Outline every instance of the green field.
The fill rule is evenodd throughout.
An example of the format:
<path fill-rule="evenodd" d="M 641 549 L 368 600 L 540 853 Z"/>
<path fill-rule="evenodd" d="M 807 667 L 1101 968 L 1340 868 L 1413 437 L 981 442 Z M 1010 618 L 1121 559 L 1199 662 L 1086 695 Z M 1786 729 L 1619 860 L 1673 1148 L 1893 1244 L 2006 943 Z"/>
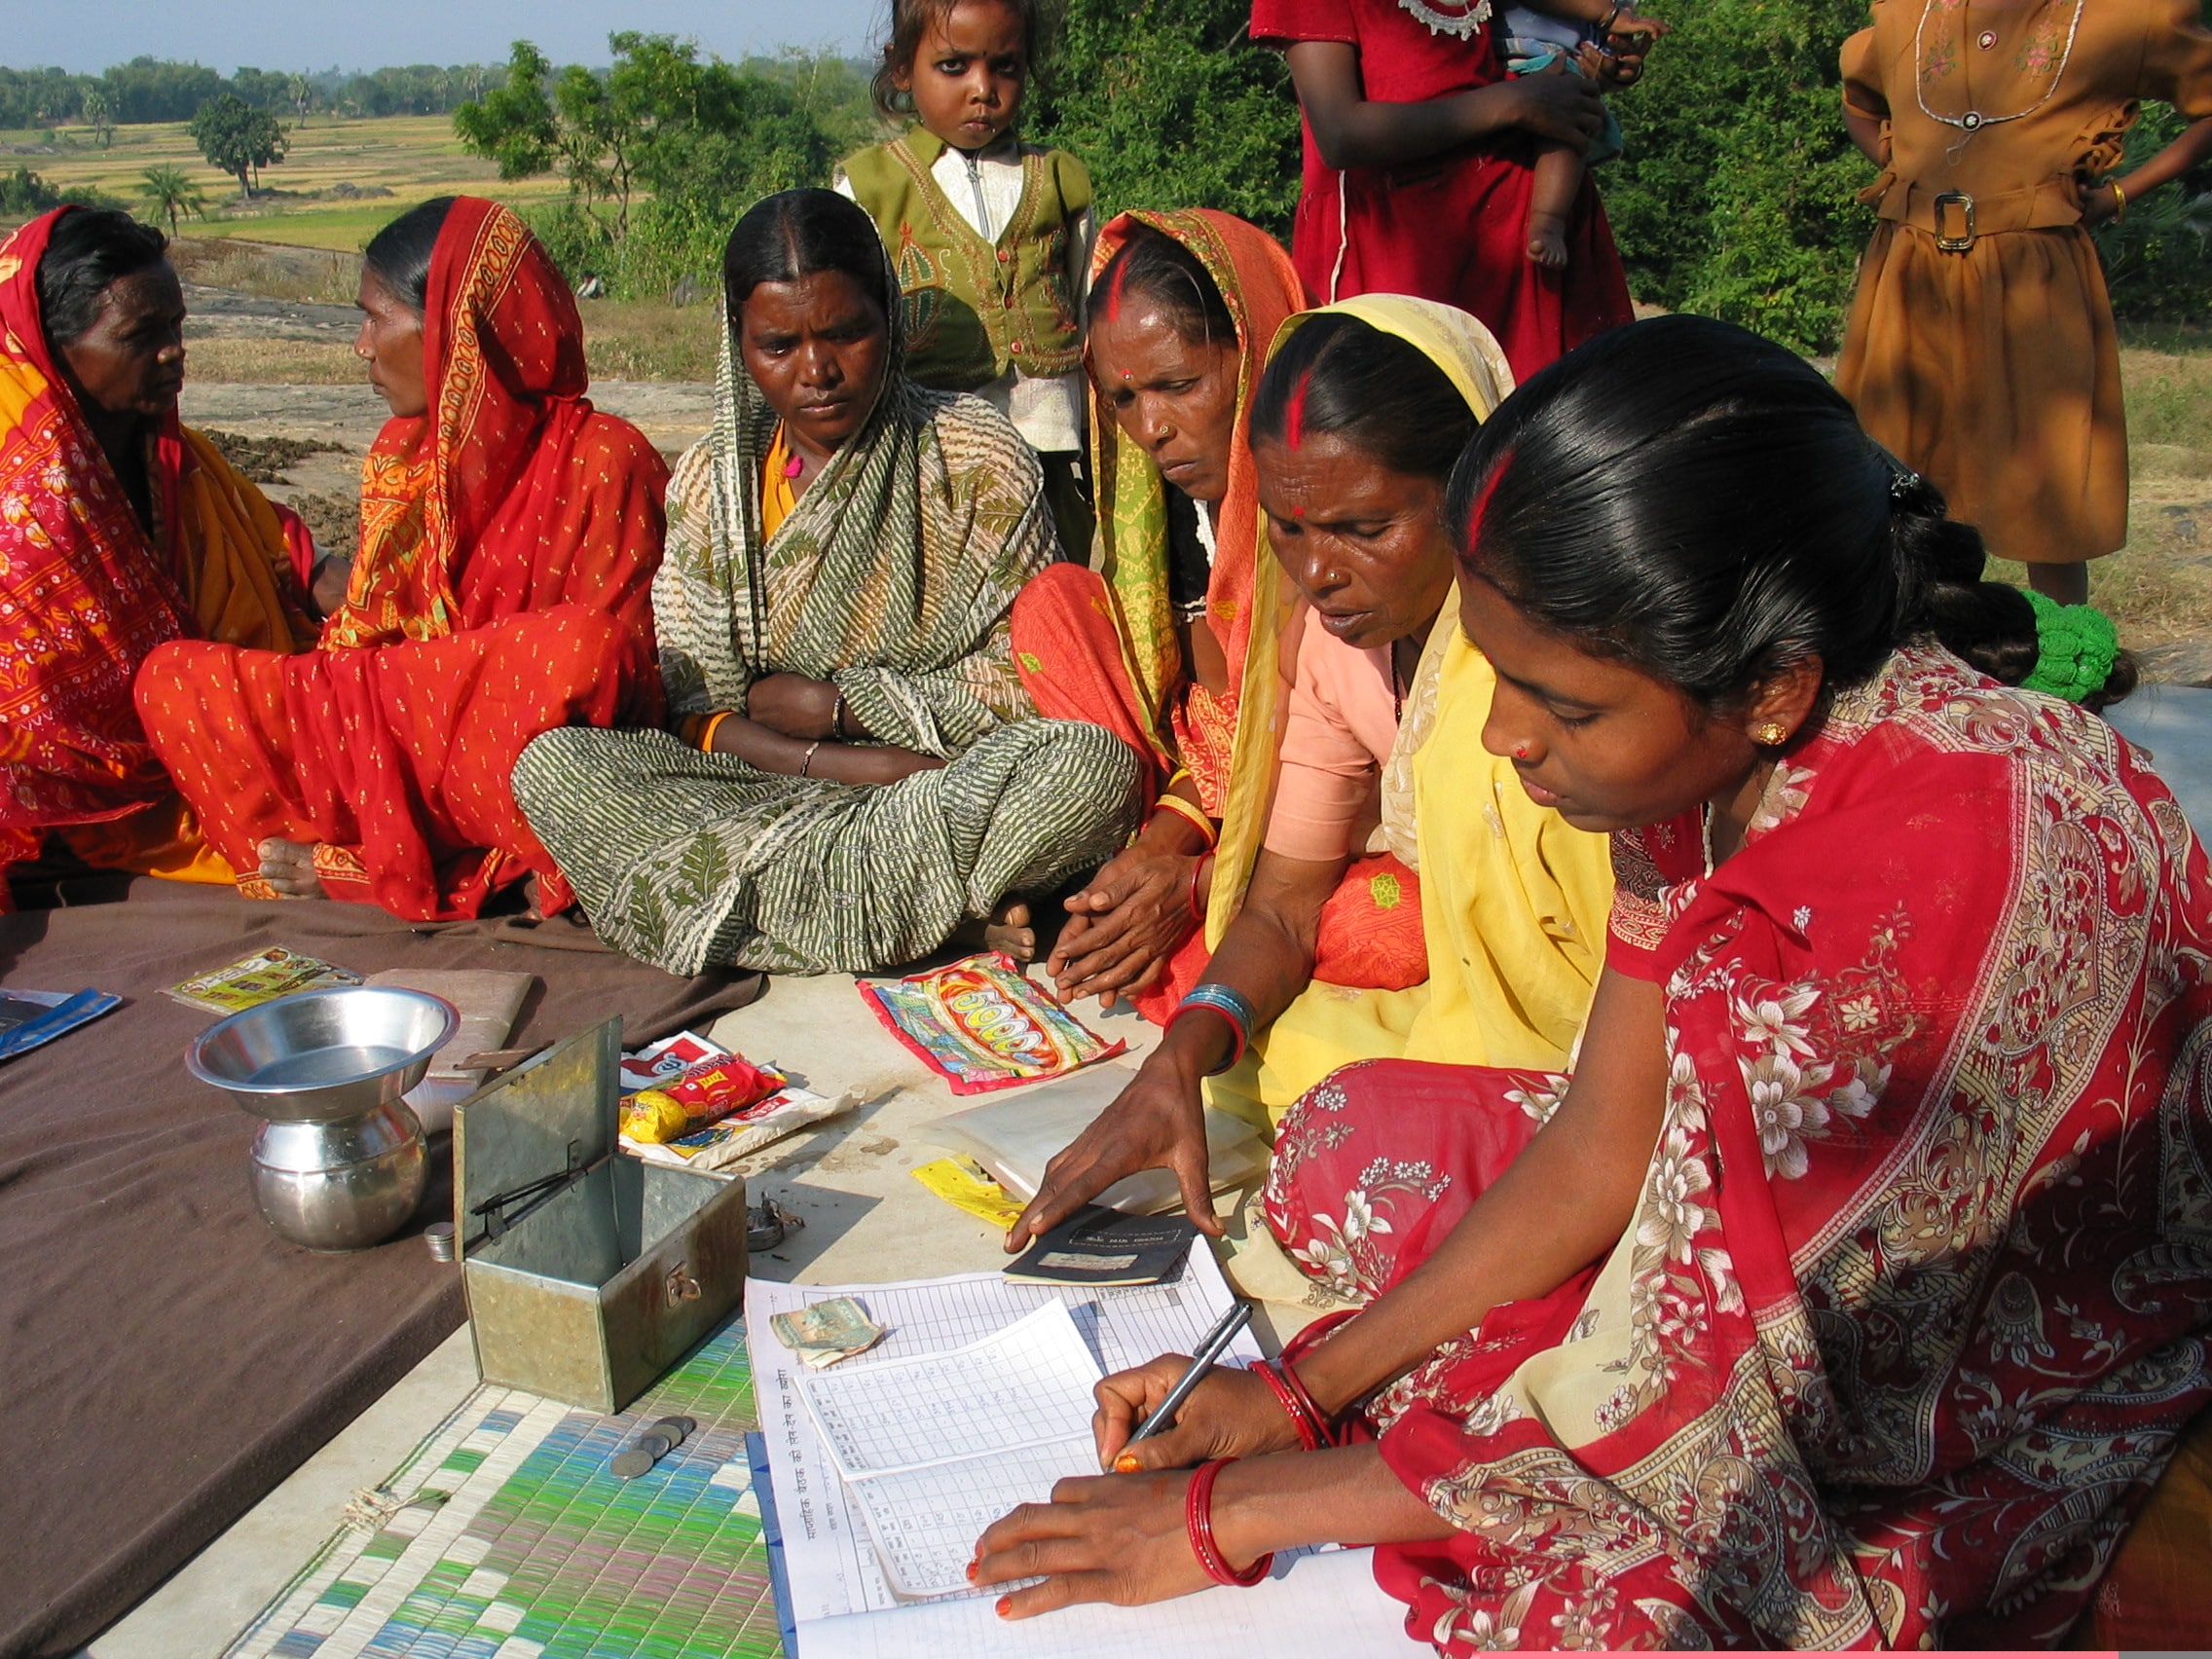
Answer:
<path fill-rule="evenodd" d="M 148 167 L 179 166 L 206 196 L 209 215 L 189 228 L 195 236 L 240 236 L 270 242 L 354 251 L 395 215 L 430 197 L 466 192 L 515 203 L 558 198 L 567 187 L 555 177 L 501 183 L 492 163 L 465 154 L 445 116 L 353 119 L 318 115 L 291 128 L 291 152 L 281 163 L 263 170 L 264 197 L 241 203 L 234 180 L 203 162 L 182 123 L 117 127 L 106 149 L 96 145 L 90 128 L 0 132 L 0 171 L 25 166 L 58 187 L 92 186 L 137 207 L 142 174 Z M 347 191 L 390 194 L 348 196 Z"/>

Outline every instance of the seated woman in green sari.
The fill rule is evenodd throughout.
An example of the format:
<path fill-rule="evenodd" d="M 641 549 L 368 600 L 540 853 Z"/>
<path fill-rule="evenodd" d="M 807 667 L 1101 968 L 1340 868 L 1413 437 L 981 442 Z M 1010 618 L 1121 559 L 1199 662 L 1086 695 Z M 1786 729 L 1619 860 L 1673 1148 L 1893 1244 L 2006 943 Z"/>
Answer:
<path fill-rule="evenodd" d="M 674 733 L 568 728 L 544 734 L 524 753 L 513 777 L 517 797 L 609 943 L 679 974 L 717 964 L 793 972 L 869 972 L 927 953 L 971 920 L 997 924 L 987 940 L 1025 954 L 1030 941 L 1019 901 L 1095 866 L 1124 844 L 1138 810 L 1136 758 L 1101 727 L 1037 719 L 1011 661 L 1007 619 L 1015 593 L 1053 557 L 1054 534 L 1037 459 L 1003 417 L 976 397 L 927 391 L 905 380 L 899 288 L 871 220 L 830 191 L 798 190 L 764 199 L 742 218 L 725 248 L 725 336 L 714 429 L 682 458 L 670 484 L 668 551 L 652 594 Z"/>

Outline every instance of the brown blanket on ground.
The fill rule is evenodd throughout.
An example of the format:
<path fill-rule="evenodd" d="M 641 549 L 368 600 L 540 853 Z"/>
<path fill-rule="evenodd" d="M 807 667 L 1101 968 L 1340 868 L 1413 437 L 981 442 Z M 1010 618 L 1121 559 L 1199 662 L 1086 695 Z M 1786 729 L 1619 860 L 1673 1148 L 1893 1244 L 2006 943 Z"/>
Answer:
<path fill-rule="evenodd" d="M 340 1256 L 316 1255 L 280 1241 L 262 1222 L 247 1192 L 244 1161 L 258 1122 L 183 1071 L 182 1051 L 215 1016 L 161 995 L 163 987 L 279 943 L 354 970 L 497 968 L 539 976 L 513 1041 L 527 1047 L 622 1013 L 630 1044 L 709 1020 L 757 994 L 758 977 L 716 975 L 686 981 L 605 950 L 578 925 L 502 920 L 413 927 L 360 903 L 245 902 L 231 892 L 143 880 L 126 902 L 0 916 L 0 985 L 46 990 L 102 989 L 128 998 L 125 1007 L 0 1068 L 0 1655 L 68 1655 L 114 1621 L 239 1517 L 460 1325 L 463 1303 L 458 1269 L 433 1263 L 418 1235 L 424 1223 L 450 1214 L 450 1161 L 433 1141 L 433 1185 L 416 1224 L 385 1247 Z"/>

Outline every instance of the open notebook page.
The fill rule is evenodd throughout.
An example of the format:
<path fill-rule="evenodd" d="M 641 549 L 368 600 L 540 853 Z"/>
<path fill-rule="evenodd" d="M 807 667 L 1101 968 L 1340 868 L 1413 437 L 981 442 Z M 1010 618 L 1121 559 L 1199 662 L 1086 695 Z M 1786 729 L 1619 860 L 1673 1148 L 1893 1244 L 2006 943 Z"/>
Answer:
<path fill-rule="evenodd" d="M 796 1659 L 1221 1659 L 1264 1653 L 1268 1659 L 1355 1659 L 1401 1654 L 1413 1659 L 1428 1650 L 1406 1637 L 1404 1605 L 1385 1595 L 1372 1579 L 1372 1552 L 1363 1549 L 1303 1554 L 1278 1564 L 1273 1574 L 1253 1589 L 1210 1588 L 1198 1594 L 1143 1607 L 1082 1604 L 1014 1623 L 996 1617 L 992 1599 L 974 1598 L 910 1604 L 894 1611 L 857 1614 L 798 1624 Z"/>
<path fill-rule="evenodd" d="M 1233 1300 L 1205 1240 L 1196 1240 L 1182 1278 L 1169 1284 L 1106 1289 L 1012 1283 L 995 1272 L 880 1285 L 793 1285 L 756 1279 L 747 1285 L 746 1313 L 759 1418 L 770 1459 L 773 1495 L 781 1520 L 793 1617 L 800 1621 L 900 1607 L 863 1521 L 828 1455 L 799 1389 L 806 1368 L 772 1335 L 771 1316 L 843 1294 L 856 1298 L 888 1334 L 875 1347 L 833 1368 L 830 1375 L 965 1346 L 985 1338 L 1051 1302 L 1063 1305 L 1102 1372 L 1124 1369 L 1167 1352 L 1191 1353 Z M 1230 1350 L 1230 1362 L 1251 1364 L 1262 1355 L 1248 1329 Z M 1066 1472 L 1093 1473 L 1087 1438 L 1080 1467 Z M 1014 1495 L 996 1513 L 1025 1499 Z"/>

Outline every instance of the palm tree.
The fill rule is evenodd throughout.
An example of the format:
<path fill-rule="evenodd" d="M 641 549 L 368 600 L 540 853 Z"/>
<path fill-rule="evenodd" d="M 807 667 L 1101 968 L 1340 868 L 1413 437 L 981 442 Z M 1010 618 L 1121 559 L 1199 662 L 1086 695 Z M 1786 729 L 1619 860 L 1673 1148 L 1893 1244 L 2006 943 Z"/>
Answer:
<path fill-rule="evenodd" d="M 151 205 L 156 216 L 166 216 L 168 221 L 171 238 L 176 237 L 179 214 L 205 217 L 206 203 L 203 193 L 180 168 L 172 166 L 161 166 L 144 170 L 140 194 Z"/>

